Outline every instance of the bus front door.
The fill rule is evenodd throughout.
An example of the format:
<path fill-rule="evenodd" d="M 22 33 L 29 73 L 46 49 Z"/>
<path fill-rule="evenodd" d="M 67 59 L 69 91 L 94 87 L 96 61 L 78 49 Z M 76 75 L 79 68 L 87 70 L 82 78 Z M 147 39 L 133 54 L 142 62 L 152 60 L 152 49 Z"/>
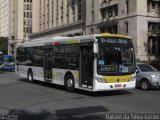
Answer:
<path fill-rule="evenodd" d="M 81 47 L 81 59 L 80 66 L 81 66 L 80 70 L 81 68 L 80 72 L 81 70 L 80 75 L 81 76 L 80 79 L 81 79 L 80 82 L 80 87 L 87 88 L 91 89 L 93 85 L 93 47 L 89 46 L 85 46 Z"/>
<path fill-rule="evenodd" d="M 44 62 L 45 60 L 44 65 L 44 80 L 47 82 L 52 82 L 52 50 L 51 49 L 47 49 L 46 51 L 45 49 L 45 56 L 44 60 L 45 58 Z"/>

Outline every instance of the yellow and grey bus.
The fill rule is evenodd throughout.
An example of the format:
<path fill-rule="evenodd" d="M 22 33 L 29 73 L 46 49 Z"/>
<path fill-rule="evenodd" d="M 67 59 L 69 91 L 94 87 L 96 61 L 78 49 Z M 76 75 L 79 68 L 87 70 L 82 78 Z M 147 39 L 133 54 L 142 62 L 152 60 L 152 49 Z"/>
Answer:
<path fill-rule="evenodd" d="M 24 43 L 17 44 L 16 68 L 16 72 L 19 76 L 27 78 L 31 83 L 33 80 L 37 80 L 65 86 L 67 90 L 72 91 L 76 88 L 77 89 L 81 89 L 94 92 L 99 91 L 121 90 L 130 89 L 135 89 L 135 77 L 136 73 L 135 64 L 135 58 L 134 49 L 131 37 L 117 34 L 102 33 L 104 34 L 96 34 L 84 36 L 68 37 L 61 37 L 43 38 L 35 40 L 31 40 Z"/>

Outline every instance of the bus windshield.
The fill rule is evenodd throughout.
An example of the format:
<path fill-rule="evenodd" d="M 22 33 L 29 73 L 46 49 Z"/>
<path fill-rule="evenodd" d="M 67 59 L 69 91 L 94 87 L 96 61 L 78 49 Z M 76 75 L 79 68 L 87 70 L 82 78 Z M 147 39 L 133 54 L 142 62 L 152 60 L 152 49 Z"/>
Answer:
<path fill-rule="evenodd" d="M 120 43 L 116 42 L 117 41 L 112 41 L 112 42 L 107 44 L 103 44 L 99 43 L 98 60 L 98 74 L 103 75 L 113 75 L 117 74 L 121 75 L 126 74 L 130 74 L 135 72 L 135 65 L 134 50 L 133 45 L 128 45 L 131 43 L 125 43 L 129 41 L 122 40 L 124 41 L 120 41 L 119 37 L 117 40 L 119 40 Z M 113 43 L 114 45 L 111 44 Z M 121 45 L 122 44 L 124 45 Z"/>
<path fill-rule="evenodd" d="M 7 63 L 14 62 L 14 58 L 4 58 L 4 62 L 9 62 Z"/>

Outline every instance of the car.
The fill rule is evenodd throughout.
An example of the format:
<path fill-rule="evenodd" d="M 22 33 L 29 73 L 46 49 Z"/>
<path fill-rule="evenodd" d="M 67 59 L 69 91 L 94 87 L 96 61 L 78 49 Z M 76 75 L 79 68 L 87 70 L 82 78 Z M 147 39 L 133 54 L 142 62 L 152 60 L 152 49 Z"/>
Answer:
<path fill-rule="evenodd" d="M 147 90 L 153 87 L 159 87 L 160 89 L 160 71 L 159 71 L 155 68 L 152 66 L 148 64 L 142 63 L 137 63 L 136 66 L 136 87 L 140 87 L 144 90 Z"/>

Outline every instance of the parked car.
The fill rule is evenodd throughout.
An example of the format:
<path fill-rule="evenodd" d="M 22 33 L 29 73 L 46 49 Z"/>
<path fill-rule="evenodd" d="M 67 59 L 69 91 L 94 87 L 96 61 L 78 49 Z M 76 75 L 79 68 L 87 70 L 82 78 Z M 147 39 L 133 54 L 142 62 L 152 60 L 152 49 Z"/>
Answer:
<path fill-rule="evenodd" d="M 150 65 L 143 63 L 137 63 L 136 68 L 136 74 L 137 72 L 136 79 L 136 87 L 140 87 L 144 90 L 147 90 L 151 88 L 152 87 L 160 87 L 160 71 L 157 70 L 157 69 Z"/>

